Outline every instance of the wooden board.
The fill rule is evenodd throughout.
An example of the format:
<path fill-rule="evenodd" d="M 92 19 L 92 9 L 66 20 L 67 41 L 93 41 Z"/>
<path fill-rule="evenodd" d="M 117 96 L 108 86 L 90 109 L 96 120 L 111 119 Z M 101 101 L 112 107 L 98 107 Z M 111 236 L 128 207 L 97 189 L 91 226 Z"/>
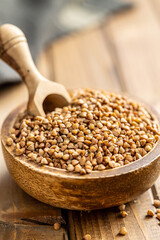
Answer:
<path fill-rule="evenodd" d="M 111 90 L 120 90 L 120 86 L 115 70 L 114 62 L 112 60 L 111 56 L 110 56 L 108 47 L 104 40 L 103 34 L 101 28 L 94 28 L 90 30 L 86 30 L 85 32 L 75 34 L 72 36 L 67 37 L 52 44 L 46 53 L 46 55 L 42 54 L 38 65 L 40 70 L 44 75 L 50 79 L 64 84 L 68 89 L 83 87 L 101 88 Z M 48 68 L 48 71 L 45 69 Z"/>
<path fill-rule="evenodd" d="M 133 10 L 126 12 L 123 16 L 122 14 L 118 15 L 113 19 L 111 19 L 106 29 L 106 33 L 110 38 L 117 62 L 118 68 L 120 69 L 122 76 L 122 81 L 124 82 L 125 88 L 131 95 L 134 95 L 152 104 L 160 102 L 159 90 L 160 86 L 160 70 L 160 44 L 159 46 L 160 39 L 160 31 L 159 22 L 155 13 L 153 6 L 152 0 L 134 0 L 135 6 Z"/>

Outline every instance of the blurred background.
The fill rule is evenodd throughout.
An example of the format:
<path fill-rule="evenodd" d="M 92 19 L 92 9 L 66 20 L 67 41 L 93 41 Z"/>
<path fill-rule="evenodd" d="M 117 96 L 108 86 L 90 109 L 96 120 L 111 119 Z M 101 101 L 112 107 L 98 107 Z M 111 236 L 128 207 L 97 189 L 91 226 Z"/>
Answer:
<path fill-rule="evenodd" d="M 6 23 L 10 23 L 15 25 L 19 27 L 25 34 L 27 38 L 34 61 L 42 49 L 51 42 L 66 35 L 78 30 L 93 26 L 93 25 L 101 23 L 114 13 L 130 8 L 132 4 L 123 1 L 115 0 L 48 0 L 43 1 L 43 0 L 0 0 L 0 25 Z M 0 60 L 0 85 L 9 82 L 14 82 L 20 80 L 17 74 L 13 71 Z"/>

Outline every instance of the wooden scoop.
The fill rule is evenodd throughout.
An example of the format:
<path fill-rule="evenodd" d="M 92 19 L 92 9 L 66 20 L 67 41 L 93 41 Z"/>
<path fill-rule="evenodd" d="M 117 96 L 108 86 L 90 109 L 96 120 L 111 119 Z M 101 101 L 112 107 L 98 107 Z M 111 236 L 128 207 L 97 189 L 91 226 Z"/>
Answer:
<path fill-rule="evenodd" d="M 37 115 L 44 115 L 48 112 L 53 111 L 55 107 L 62 107 L 69 104 L 70 100 L 70 97 L 67 91 L 63 85 L 53 82 L 48 80 L 40 74 L 33 62 L 27 42 L 26 38 L 21 30 L 15 26 L 10 24 L 5 24 L 0 27 L 0 58 L 4 60 L 7 63 L 15 70 L 19 73 L 21 77 L 24 81 L 28 89 L 29 97 L 28 105 L 27 109 L 29 114 L 36 116 Z"/>

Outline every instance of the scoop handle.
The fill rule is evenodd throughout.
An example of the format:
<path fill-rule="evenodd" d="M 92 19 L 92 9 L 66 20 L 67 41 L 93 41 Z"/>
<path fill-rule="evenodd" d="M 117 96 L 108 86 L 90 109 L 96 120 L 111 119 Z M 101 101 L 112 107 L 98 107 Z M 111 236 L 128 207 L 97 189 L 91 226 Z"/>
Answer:
<path fill-rule="evenodd" d="M 0 58 L 3 60 L 16 71 L 20 74 L 21 78 L 23 79 L 27 86 L 29 91 L 35 87 L 36 87 L 38 79 L 37 75 L 40 75 L 35 65 L 31 56 L 27 41 L 23 32 L 17 27 L 13 25 L 9 24 L 5 24 L 0 27 Z"/>

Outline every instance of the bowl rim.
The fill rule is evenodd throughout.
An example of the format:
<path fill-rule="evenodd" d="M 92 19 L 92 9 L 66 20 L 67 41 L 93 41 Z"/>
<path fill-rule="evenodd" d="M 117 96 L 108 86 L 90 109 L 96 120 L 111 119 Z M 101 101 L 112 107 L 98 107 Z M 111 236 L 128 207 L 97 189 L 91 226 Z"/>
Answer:
<path fill-rule="evenodd" d="M 44 166 L 37 165 L 37 164 L 28 160 L 21 156 L 15 156 L 12 150 L 11 151 L 11 147 L 6 145 L 6 139 L 9 135 L 9 130 L 13 125 L 16 118 L 19 112 L 23 112 L 24 111 L 26 107 L 26 103 L 22 103 L 24 104 L 19 105 L 10 112 L 5 119 L 2 125 L 1 132 L 1 140 L 2 144 L 6 150 L 12 157 L 16 161 L 28 168 L 32 171 L 36 172 L 40 174 L 49 175 L 51 176 L 64 178 L 81 180 L 84 179 L 92 179 L 107 178 L 116 177 L 120 175 L 124 175 L 132 172 L 137 171 L 137 172 L 142 168 L 146 167 L 153 162 L 159 157 L 160 157 L 160 138 L 157 142 L 152 150 L 143 157 L 129 164 L 116 168 L 112 169 L 108 169 L 101 171 L 93 171 L 89 174 L 81 175 L 77 174 L 74 172 L 68 172 L 64 169 L 59 169 L 54 167 Z M 154 118 L 159 122 L 160 122 L 160 115 L 155 108 L 141 101 L 145 108 L 147 108 Z"/>

